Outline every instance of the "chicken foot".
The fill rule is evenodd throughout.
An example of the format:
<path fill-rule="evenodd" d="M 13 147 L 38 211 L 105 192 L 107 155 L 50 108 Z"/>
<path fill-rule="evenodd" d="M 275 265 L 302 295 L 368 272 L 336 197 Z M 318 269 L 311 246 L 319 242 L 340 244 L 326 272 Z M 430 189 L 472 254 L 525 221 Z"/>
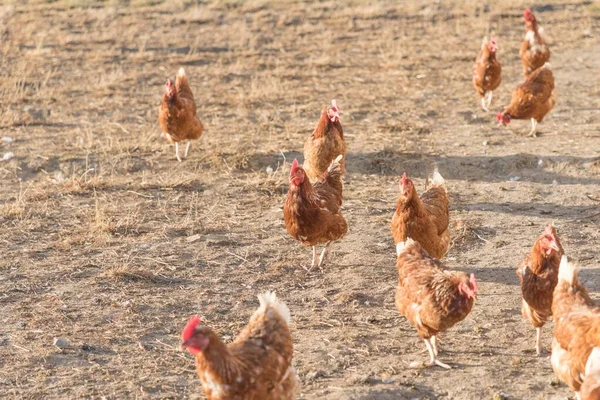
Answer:
<path fill-rule="evenodd" d="M 528 136 L 535 137 L 537 137 L 537 128 L 538 122 L 533 118 L 531 118 L 532 127 L 530 132 L 529 132 Z"/>
<path fill-rule="evenodd" d="M 440 361 L 437 357 L 437 350 L 434 345 L 435 341 L 432 336 L 432 338 L 428 339 L 424 339 L 424 341 L 430 356 L 430 361 L 428 365 L 429 366 L 437 365 L 443 368 L 447 369 L 451 369 L 452 368 L 448 365 Z"/>
<path fill-rule="evenodd" d="M 189 140 L 187 140 L 186 149 L 185 148 L 184 158 L 187 158 L 189 149 L 191 144 L 191 141 Z"/>
<path fill-rule="evenodd" d="M 485 92 L 484 96 L 481 99 L 481 105 L 483 110 L 487 112 L 489 111 L 489 107 L 491 104 L 493 93 L 492 91 L 487 91 L 489 92 Z"/>

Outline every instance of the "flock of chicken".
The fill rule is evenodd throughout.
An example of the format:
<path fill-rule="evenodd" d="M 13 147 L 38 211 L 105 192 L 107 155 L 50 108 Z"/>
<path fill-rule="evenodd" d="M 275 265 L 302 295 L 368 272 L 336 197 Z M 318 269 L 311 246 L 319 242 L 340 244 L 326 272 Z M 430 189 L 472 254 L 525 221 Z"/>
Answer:
<path fill-rule="evenodd" d="M 444 180 L 436 168 L 426 189 L 419 197 L 412 181 L 404 173 L 399 182 L 399 197 L 391 225 L 391 233 L 396 244 L 398 279 L 395 303 L 400 313 L 412 323 L 427 347 L 431 365 L 452 368 L 438 359 L 437 335 L 463 320 L 470 312 L 477 297 L 478 287 L 474 274 L 448 270 L 441 261 L 450 246 L 449 201 Z M 552 315 L 555 322 L 551 361 L 555 374 L 584 400 L 600 399 L 600 308 L 594 304 L 578 277 L 578 269 L 567 261 L 555 227 L 550 226 L 545 229 L 517 270 L 522 290 L 522 313 L 537 330 L 535 350 L 541 355 L 541 328 Z M 205 394 L 210 400 L 239 399 L 295 399 L 299 392 L 299 379 L 292 365 L 293 341 L 288 325 L 290 318 L 289 308 L 268 291 L 259 297 L 260 305 L 248 324 L 231 344 L 225 345 L 210 328 L 201 324 L 198 317 L 191 317 L 182 334 L 182 348 L 195 355 L 197 371 Z M 305 142 L 303 166 L 295 159 L 291 166 L 288 192 L 284 207 L 285 226 L 290 235 L 303 245 L 312 247 L 312 268 L 325 265 L 333 242 L 347 234 L 348 226 L 341 212 L 346 149 L 338 105 L 334 99 L 331 106 L 324 108 L 316 128 Z M 504 125 L 512 119 L 532 118 L 531 134 L 535 136 L 536 126 L 555 103 L 553 74 L 548 65 L 549 51 L 530 9 L 524 12 L 527 31 L 521 50 L 525 80 L 513 93 L 512 103 L 497 117 Z M 187 140 L 186 156 L 190 141 L 201 136 L 203 127 L 196 115 L 196 106 L 185 72 L 181 68 L 174 83 L 169 79 L 166 84 L 159 116 L 164 138 L 175 144 L 177 158 L 180 162 L 178 142 Z M 495 57 L 497 42 L 485 41 L 475 63 L 473 83 L 482 99 L 482 107 L 487 111 L 494 91 L 499 85 L 501 68 Z M 324 244 L 325 248 L 317 261 L 317 244 Z"/>

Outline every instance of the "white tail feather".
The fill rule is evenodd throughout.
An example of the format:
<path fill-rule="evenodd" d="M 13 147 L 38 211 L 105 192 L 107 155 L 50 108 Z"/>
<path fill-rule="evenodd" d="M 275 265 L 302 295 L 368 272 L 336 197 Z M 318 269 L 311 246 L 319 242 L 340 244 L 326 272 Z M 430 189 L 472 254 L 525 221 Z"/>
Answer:
<path fill-rule="evenodd" d="M 431 181 L 432 185 L 437 186 L 443 186 L 445 185 L 445 181 L 441 174 L 439 172 L 437 166 L 436 166 L 433 172 L 431 177 Z"/>
<path fill-rule="evenodd" d="M 183 67 L 181 67 L 178 72 L 178 75 L 181 76 L 186 76 L 186 75 L 185 71 Z"/>
<path fill-rule="evenodd" d="M 289 308 L 280 300 L 276 296 L 275 292 L 268 291 L 258 296 L 260 304 L 259 309 L 255 313 L 255 314 L 263 312 L 264 313 L 268 307 L 271 307 L 277 311 L 285 321 L 289 325 L 291 319 L 290 312 Z"/>
<path fill-rule="evenodd" d="M 572 285 L 574 280 L 578 273 L 578 269 L 573 264 L 568 261 L 567 256 L 563 255 L 559 267 L 559 275 L 558 277 L 559 281 L 564 281 Z"/>
<path fill-rule="evenodd" d="M 589 375 L 593 373 L 600 373 L 600 347 L 595 347 L 590 354 L 587 361 L 585 369 L 585 376 Z"/>
<path fill-rule="evenodd" d="M 334 161 L 336 163 L 340 163 L 343 157 L 343 155 L 339 154 L 341 155 L 338 155 Z"/>
<path fill-rule="evenodd" d="M 406 241 L 402 242 L 398 242 L 396 245 L 397 256 L 399 256 L 410 246 L 414 244 L 414 240 L 410 238 L 407 238 Z"/>
<path fill-rule="evenodd" d="M 542 68 L 551 69 L 551 67 L 552 67 L 550 62 L 546 62 L 542 67 Z"/>

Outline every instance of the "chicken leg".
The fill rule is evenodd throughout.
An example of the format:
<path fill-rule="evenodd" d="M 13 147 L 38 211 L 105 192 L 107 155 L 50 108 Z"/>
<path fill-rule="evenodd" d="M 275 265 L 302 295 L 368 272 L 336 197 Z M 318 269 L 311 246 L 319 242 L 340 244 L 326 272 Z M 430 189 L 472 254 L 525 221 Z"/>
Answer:
<path fill-rule="evenodd" d="M 535 345 L 536 353 L 539 357 L 541 354 L 541 333 L 542 329 L 541 327 L 537 327 L 536 330 L 536 343 Z"/>
<path fill-rule="evenodd" d="M 487 112 L 489 111 L 489 107 L 491 103 L 493 94 L 492 90 L 487 92 L 485 92 L 484 97 L 481 98 L 481 101 L 482 109 Z"/>
<path fill-rule="evenodd" d="M 312 262 L 311 266 L 308 270 L 307 272 L 310 272 L 317 264 L 317 246 L 315 245 L 313 246 L 312 247 Z"/>
<path fill-rule="evenodd" d="M 437 350 L 434 350 L 434 346 L 432 343 L 432 339 L 424 339 L 424 341 L 430 356 L 430 361 L 428 365 L 429 366 L 437 365 L 443 368 L 447 369 L 451 369 L 452 368 L 448 365 L 442 362 L 438 359 L 436 354 Z"/>
<path fill-rule="evenodd" d="M 531 118 L 532 126 L 531 130 L 528 135 L 529 136 L 533 137 L 537 137 L 537 129 L 538 121 L 533 118 Z"/>
<path fill-rule="evenodd" d="M 182 162 L 182 160 L 179 155 L 179 147 L 178 142 L 175 142 L 175 145 L 176 157 L 179 162 Z"/>
<path fill-rule="evenodd" d="M 329 253 L 332 246 L 332 241 L 329 241 L 326 246 L 321 255 L 319 259 L 319 263 L 318 265 L 320 269 L 324 264 L 327 258 Z"/>
<path fill-rule="evenodd" d="M 437 338 L 435 335 L 431 337 L 430 341 L 432 345 L 433 351 L 435 356 L 438 356 L 439 350 L 437 344 Z"/>
<path fill-rule="evenodd" d="M 189 140 L 187 140 L 186 149 L 185 148 L 184 158 L 187 158 L 189 149 L 191 144 L 191 141 Z"/>

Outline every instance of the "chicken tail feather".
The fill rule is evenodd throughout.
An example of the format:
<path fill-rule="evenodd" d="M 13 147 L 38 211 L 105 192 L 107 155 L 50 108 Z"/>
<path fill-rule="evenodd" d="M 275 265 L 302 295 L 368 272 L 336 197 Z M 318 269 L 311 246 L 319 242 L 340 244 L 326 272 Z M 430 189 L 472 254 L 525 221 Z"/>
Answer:
<path fill-rule="evenodd" d="M 433 186 L 443 186 L 445 185 L 445 181 L 441 174 L 439 172 L 437 166 L 436 166 L 432 174 L 431 178 L 431 182 Z"/>
<path fill-rule="evenodd" d="M 541 67 L 547 69 L 551 69 L 552 66 L 550 62 L 547 62 Z"/>
<path fill-rule="evenodd" d="M 410 238 L 407 238 L 406 241 L 400 242 L 399 241 L 396 245 L 397 256 L 400 256 L 403 252 L 407 250 L 408 247 L 414 244 L 414 240 Z"/>
<path fill-rule="evenodd" d="M 260 306 L 256 313 L 262 313 L 266 312 L 267 308 L 271 307 L 277 311 L 286 322 L 289 325 L 291 318 L 289 309 L 286 304 L 279 300 L 274 292 L 270 291 L 266 291 L 265 293 L 258 295 Z"/>
<path fill-rule="evenodd" d="M 568 285 L 573 285 L 574 281 L 575 281 L 578 274 L 578 270 L 574 264 L 570 263 L 565 255 L 563 255 L 560 262 L 559 271 L 559 281 L 564 281 L 570 284 Z"/>

